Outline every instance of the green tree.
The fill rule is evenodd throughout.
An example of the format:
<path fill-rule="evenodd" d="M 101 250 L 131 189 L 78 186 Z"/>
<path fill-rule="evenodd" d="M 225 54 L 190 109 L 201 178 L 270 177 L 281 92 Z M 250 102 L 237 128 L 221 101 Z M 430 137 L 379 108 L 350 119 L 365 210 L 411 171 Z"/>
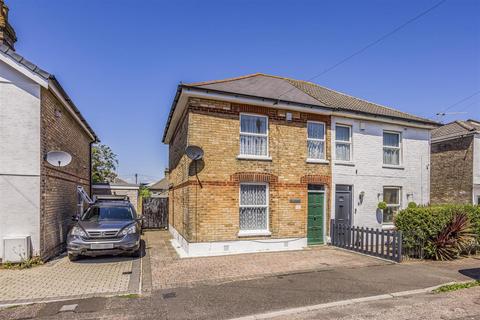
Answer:
<path fill-rule="evenodd" d="M 146 198 L 151 197 L 152 193 L 148 187 L 144 185 L 142 186 L 140 186 L 139 193 L 139 194 L 142 198 Z"/>
<path fill-rule="evenodd" d="M 115 172 L 116 168 L 118 164 L 117 155 L 113 152 L 109 146 L 103 144 L 99 144 L 92 147 L 92 177 L 93 183 L 99 183 L 112 182 L 118 176 Z"/>

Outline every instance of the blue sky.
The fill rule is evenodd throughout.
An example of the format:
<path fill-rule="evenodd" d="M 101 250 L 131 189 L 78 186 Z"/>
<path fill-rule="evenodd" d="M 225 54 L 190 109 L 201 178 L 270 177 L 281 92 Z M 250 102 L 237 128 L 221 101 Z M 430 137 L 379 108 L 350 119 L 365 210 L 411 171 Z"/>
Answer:
<path fill-rule="evenodd" d="M 5 0 L 11 9 L 10 18 L 19 40 L 15 46 L 18 52 L 50 72 L 55 74 L 104 143 L 110 145 L 120 158 L 119 174 L 130 180 L 138 172 L 142 181 L 161 178 L 168 163 L 168 148 L 160 142 L 177 83 L 209 80 L 261 72 L 307 80 L 438 2 L 433 0 L 409 1 L 281 1 L 277 0 L 213 1 L 99 0 Z M 438 112 L 480 90 L 480 0 L 449 0 L 425 16 L 371 48 L 314 81 L 327 87 L 408 112 L 432 118 Z M 449 111 L 463 111 L 467 114 L 446 116 L 443 121 L 468 118 L 480 119 L 480 94 L 453 107 Z"/>

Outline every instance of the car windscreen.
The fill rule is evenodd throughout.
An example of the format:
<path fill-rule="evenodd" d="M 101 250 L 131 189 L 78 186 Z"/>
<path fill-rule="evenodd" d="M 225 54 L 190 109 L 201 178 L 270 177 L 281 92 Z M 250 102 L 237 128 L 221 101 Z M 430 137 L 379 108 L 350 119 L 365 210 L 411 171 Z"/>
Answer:
<path fill-rule="evenodd" d="M 103 207 L 93 206 L 88 209 L 84 214 L 81 219 L 83 221 L 89 221 L 110 220 L 114 220 L 118 221 L 119 220 L 123 221 L 134 220 L 133 213 L 130 207 L 124 206 L 119 206 L 117 207 L 113 206 Z"/>

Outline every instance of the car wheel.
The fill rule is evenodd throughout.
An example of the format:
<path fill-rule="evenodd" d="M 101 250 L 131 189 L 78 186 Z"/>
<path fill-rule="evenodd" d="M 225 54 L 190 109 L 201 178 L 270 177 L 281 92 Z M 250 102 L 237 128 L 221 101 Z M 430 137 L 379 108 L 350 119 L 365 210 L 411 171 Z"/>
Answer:
<path fill-rule="evenodd" d="M 76 261 L 80 258 L 79 257 L 78 255 L 68 254 L 68 257 L 70 261 Z"/>

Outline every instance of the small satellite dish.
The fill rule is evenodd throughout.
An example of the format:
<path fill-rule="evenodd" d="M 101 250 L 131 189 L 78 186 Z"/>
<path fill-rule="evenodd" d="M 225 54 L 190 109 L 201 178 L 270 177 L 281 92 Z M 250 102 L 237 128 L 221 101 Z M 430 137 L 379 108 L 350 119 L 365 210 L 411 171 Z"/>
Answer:
<path fill-rule="evenodd" d="M 72 158 L 72 157 L 69 153 L 62 151 L 51 151 L 46 154 L 45 159 L 48 163 L 54 166 L 61 167 L 66 166 L 71 162 Z"/>
<path fill-rule="evenodd" d="M 202 159 L 204 154 L 203 150 L 199 147 L 197 146 L 191 145 L 187 147 L 185 151 L 186 155 L 192 160 L 198 160 Z"/>

